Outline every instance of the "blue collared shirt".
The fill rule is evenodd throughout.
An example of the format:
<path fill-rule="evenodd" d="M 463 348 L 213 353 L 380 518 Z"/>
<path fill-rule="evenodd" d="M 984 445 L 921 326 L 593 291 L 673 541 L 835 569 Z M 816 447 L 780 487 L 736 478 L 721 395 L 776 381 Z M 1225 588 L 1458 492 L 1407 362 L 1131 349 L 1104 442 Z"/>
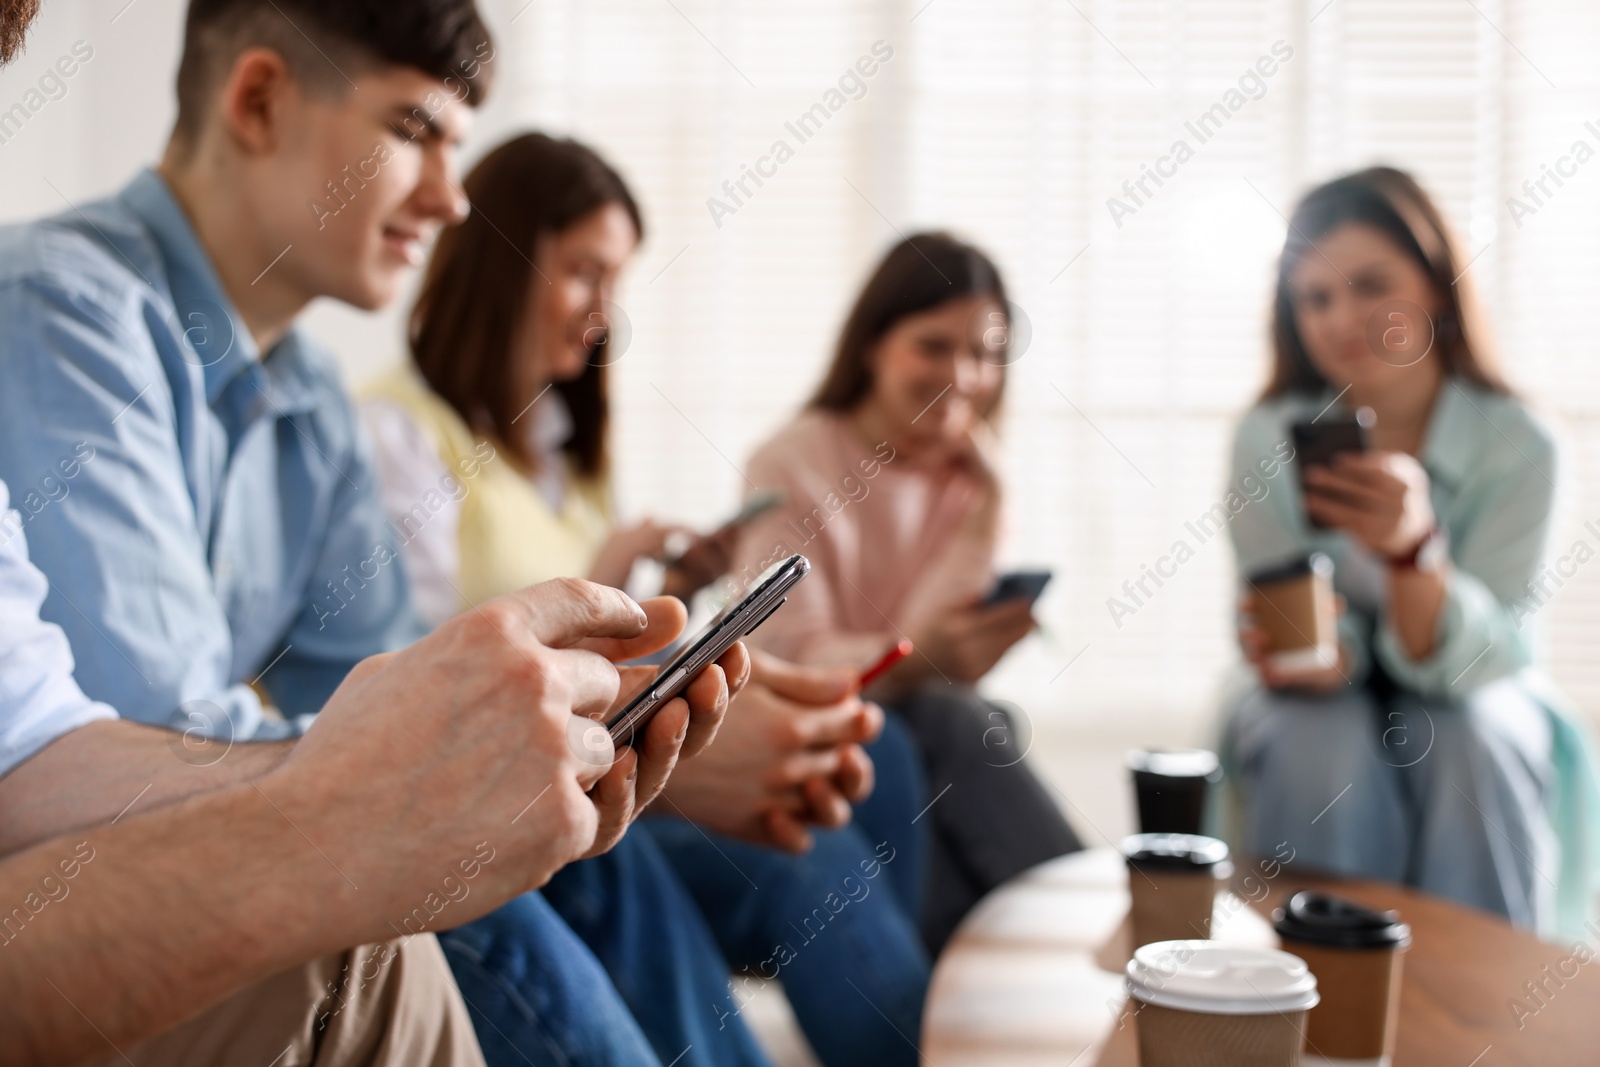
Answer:
<path fill-rule="evenodd" d="M 359 659 L 410 643 L 420 632 L 379 500 L 371 456 L 330 358 L 297 329 L 260 354 L 185 215 L 159 175 L 145 170 L 117 196 L 0 233 L 0 473 L 25 519 L 33 560 L 50 582 L 41 615 L 65 630 L 77 659 L 77 681 L 90 697 L 114 705 L 126 718 L 235 739 L 265 739 L 298 733 Z M 264 715 L 255 680 L 287 718 Z M 76 457 L 74 475 L 64 478 L 62 462 Z"/>
<path fill-rule="evenodd" d="M 1246 576 L 1314 550 L 1329 553 L 1335 564 L 1335 584 L 1350 609 L 1341 621 L 1341 637 L 1352 658 L 1351 679 L 1359 682 L 1375 657 L 1391 677 L 1413 692 L 1455 696 L 1537 664 L 1540 587 L 1549 548 L 1558 479 L 1558 453 L 1553 435 L 1523 403 L 1453 377 L 1447 378 L 1434 405 L 1418 459 L 1428 474 L 1433 511 L 1448 536 L 1452 568 L 1432 653 L 1418 661 L 1408 656 L 1386 613 L 1387 584 L 1385 564 L 1342 531 L 1316 529 L 1307 521 L 1294 465 L 1272 462 L 1290 455 L 1291 425 L 1329 408 L 1335 396 L 1287 396 L 1262 403 L 1245 414 L 1235 436 L 1230 487 L 1258 500 L 1243 504 L 1229 523 L 1241 575 Z"/>
<path fill-rule="evenodd" d="M 74 681 L 72 653 L 60 628 L 40 620 L 38 610 L 46 592 L 46 580 L 28 561 L 24 513 L 8 509 L 9 496 L 6 485 L 0 481 L 0 777 L 62 735 L 92 721 L 115 718 L 112 708 L 89 700 Z"/>

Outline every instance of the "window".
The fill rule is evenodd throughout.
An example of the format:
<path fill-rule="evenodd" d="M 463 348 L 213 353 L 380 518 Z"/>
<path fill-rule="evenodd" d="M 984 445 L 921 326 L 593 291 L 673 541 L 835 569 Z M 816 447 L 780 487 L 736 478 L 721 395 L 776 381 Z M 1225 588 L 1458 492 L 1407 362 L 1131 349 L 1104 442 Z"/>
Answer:
<path fill-rule="evenodd" d="M 1233 652 L 1231 551 L 1222 536 L 1203 544 L 1146 605 L 1117 625 L 1106 604 L 1221 497 L 1227 434 L 1265 374 L 1265 311 L 1285 214 L 1309 183 L 1380 160 L 1415 170 L 1458 226 L 1515 380 L 1568 430 L 1572 517 L 1559 541 L 1600 541 L 1576 520 L 1600 517 L 1600 375 L 1590 308 L 1599 284 L 1600 162 L 1560 165 L 1573 174 L 1529 214 L 1507 204 L 1582 141 L 1600 151 L 1600 110 L 1593 110 L 1600 9 L 1571 3 L 1476 0 L 1280 0 L 817 3 L 780 9 L 720 0 L 539 0 L 502 28 L 507 75 L 493 113 L 497 122 L 571 132 L 603 148 L 641 192 L 651 235 L 622 297 L 635 331 L 617 375 L 624 506 L 705 524 L 730 511 L 743 487 L 738 464 L 793 411 L 816 382 L 843 314 L 867 269 L 900 232 L 948 226 L 993 250 L 1031 324 L 1031 344 L 1015 367 L 1004 428 L 1012 496 L 1011 561 L 1052 565 L 1058 577 L 1043 606 L 1048 635 L 1009 660 L 997 682 L 1039 714 L 1208 715 Z M 1550 603 L 1546 620 L 1555 677 L 1587 707 L 1600 707 L 1600 662 L 1587 652 L 1600 628 L 1600 565 L 1578 571 Z M 870 76 L 840 80 L 877 47 L 893 51 Z"/>

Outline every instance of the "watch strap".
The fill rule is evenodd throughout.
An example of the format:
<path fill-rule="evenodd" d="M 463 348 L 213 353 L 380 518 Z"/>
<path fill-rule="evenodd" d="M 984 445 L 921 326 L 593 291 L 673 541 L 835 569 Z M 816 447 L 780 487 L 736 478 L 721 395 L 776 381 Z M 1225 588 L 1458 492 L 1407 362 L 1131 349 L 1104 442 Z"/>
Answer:
<path fill-rule="evenodd" d="M 1411 571 L 1436 571 L 1446 537 L 1445 531 L 1436 523 L 1429 532 L 1409 551 L 1397 556 L 1388 557 L 1387 562 L 1390 570 Z"/>

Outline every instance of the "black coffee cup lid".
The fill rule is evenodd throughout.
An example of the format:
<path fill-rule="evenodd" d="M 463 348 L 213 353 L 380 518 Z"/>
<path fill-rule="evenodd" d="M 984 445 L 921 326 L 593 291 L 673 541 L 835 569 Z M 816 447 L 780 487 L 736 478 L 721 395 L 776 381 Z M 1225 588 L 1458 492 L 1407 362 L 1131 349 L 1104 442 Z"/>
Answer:
<path fill-rule="evenodd" d="M 1168 777 L 1194 777 L 1205 778 L 1220 777 L 1220 763 L 1215 753 L 1202 749 L 1137 749 L 1129 752 L 1126 758 L 1127 765 L 1132 771 Z"/>
<path fill-rule="evenodd" d="M 1404 947 L 1410 943 L 1410 929 L 1394 911 L 1381 912 L 1326 894 L 1314 891 L 1301 891 L 1290 898 L 1287 907 L 1274 911 L 1274 928 L 1281 938 L 1344 948 L 1379 948 Z"/>
<path fill-rule="evenodd" d="M 1123 854 L 1128 864 L 1142 869 L 1181 872 L 1196 872 L 1212 870 L 1220 876 L 1223 872 L 1213 870 L 1228 863 L 1229 849 L 1225 843 L 1213 838 L 1197 835 L 1170 833 L 1135 834 L 1124 839 L 1121 845 Z"/>
<path fill-rule="evenodd" d="M 1315 573 L 1324 577 L 1331 577 L 1334 571 L 1334 564 L 1329 556 L 1320 552 L 1315 552 L 1305 556 L 1295 558 L 1259 571 L 1249 576 L 1248 581 L 1254 585 L 1265 585 L 1296 578 Z"/>

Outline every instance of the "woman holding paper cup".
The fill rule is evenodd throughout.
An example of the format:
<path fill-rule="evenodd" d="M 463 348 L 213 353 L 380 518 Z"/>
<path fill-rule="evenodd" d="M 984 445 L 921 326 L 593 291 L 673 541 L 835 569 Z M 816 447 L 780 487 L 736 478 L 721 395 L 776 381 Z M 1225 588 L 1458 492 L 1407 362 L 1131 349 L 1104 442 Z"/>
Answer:
<path fill-rule="evenodd" d="M 1571 926 L 1589 892 L 1595 822 L 1568 818 L 1592 808 L 1593 775 L 1582 736 L 1552 700 L 1538 668 L 1537 609 L 1529 594 L 1544 565 L 1559 465 L 1555 437 L 1507 385 L 1489 351 L 1463 259 L 1432 201 L 1409 174 L 1372 167 L 1309 192 L 1290 221 L 1273 308 L 1271 377 L 1263 396 L 1242 418 L 1233 444 L 1233 473 L 1282 467 L 1276 492 L 1234 517 L 1230 529 L 1245 590 L 1239 638 L 1255 680 L 1231 713 L 1224 758 L 1242 793 L 1244 850 L 1261 853 L 1286 840 L 1306 865 L 1411 885 L 1502 914 L 1523 927 Z M 1306 464 L 1290 460 L 1298 425 L 1344 418 L 1367 445 Z"/>

